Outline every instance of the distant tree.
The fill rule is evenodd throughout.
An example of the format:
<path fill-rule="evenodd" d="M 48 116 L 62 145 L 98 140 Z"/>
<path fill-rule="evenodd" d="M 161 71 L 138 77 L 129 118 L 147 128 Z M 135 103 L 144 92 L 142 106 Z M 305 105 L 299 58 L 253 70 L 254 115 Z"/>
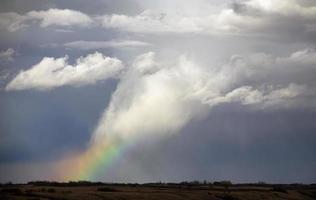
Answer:
<path fill-rule="evenodd" d="M 195 180 L 191 182 L 191 185 L 199 185 L 201 183 L 199 181 Z"/>

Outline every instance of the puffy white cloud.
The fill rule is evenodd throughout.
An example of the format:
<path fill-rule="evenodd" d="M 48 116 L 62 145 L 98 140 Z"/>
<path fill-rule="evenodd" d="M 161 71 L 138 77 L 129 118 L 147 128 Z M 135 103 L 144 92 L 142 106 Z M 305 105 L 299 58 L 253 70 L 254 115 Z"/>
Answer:
<path fill-rule="evenodd" d="M 304 79 L 307 73 L 315 77 L 316 71 L 316 56 L 314 50 L 302 50 L 294 53 L 287 57 L 277 57 L 261 53 L 245 56 L 235 56 L 224 66 L 207 68 L 197 64 L 184 56 L 180 56 L 176 62 L 156 61 L 154 53 L 150 52 L 136 58 L 133 64 L 121 79 L 108 107 L 105 111 L 94 134 L 94 140 L 107 136 L 121 138 L 127 140 L 136 138 L 148 134 L 154 137 L 161 134 L 171 134 L 176 132 L 184 126 L 191 120 L 203 116 L 215 106 L 230 103 L 237 103 L 250 106 L 257 109 L 266 108 L 283 108 L 303 105 L 308 106 L 314 106 L 307 103 L 305 98 L 316 99 L 316 81 L 312 79 Z M 297 69 L 304 73 L 297 73 Z"/>
<path fill-rule="evenodd" d="M 39 23 L 40 27 L 57 26 L 87 26 L 93 23 L 93 19 L 92 19 L 87 15 L 79 11 L 72 10 L 66 9 L 48 9 L 50 10 L 38 11 L 31 11 L 23 15 L 16 13 L 12 12 L 4 13 L 0 13 L 0 29 L 4 29 L 11 32 L 19 30 L 28 26 L 33 22 Z"/>
<path fill-rule="evenodd" d="M 14 59 L 15 50 L 11 48 L 7 48 L 9 49 L 0 52 L 0 60 L 11 61 L 15 60 Z"/>
<path fill-rule="evenodd" d="M 251 17 L 243 16 L 237 14 L 231 9 L 225 9 L 216 14 L 215 13 L 203 16 L 199 15 L 195 16 L 189 16 L 183 15 L 179 13 L 169 13 L 159 12 L 151 10 L 146 10 L 138 15 L 132 16 L 114 14 L 112 15 L 105 15 L 102 20 L 102 25 L 106 28 L 110 28 L 121 29 L 127 31 L 139 33 L 149 33 L 153 34 L 170 33 L 187 33 L 210 34 L 224 33 L 233 34 L 239 33 L 244 26 L 255 25 L 262 19 L 255 19 Z"/>
<path fill-rule="evenodd" d="M 260 108 L 268 106 L 289 106 L 297 104 L 306 96 L 315 97 L 316 92 L 314 88 L 316 84 L 314 77 L 316 73 L 316 52 L 312 49 L 306 49 L 304 50 L 295 52 L 286 57 L 277 57 L 262 53 L 253 54 L 246 56 L 236 55 L 232 56 L 230 61 L 225 65 L 218 67 L 209 74 L 211 76 L 205 84 L 203 89 L 196 93 L 203 102 L 212 106 L 222 103 L 233 102 L 239 102 L 243 104 L 254 104 Z"/>
<path fill-rule="evenodd" d="M 27 14 L 28 17 L 32 19 L 36 19 L 40 20 L 40 26 L 45 27 L 54 25 L 63 26 L 74 26 L 72 25 L 81 26 L 86 26 L 92 23 L 92 19 L 87 15 L 78 11 L 66 9 L 48 9 L 50 10 L 42 11 L 32 11 L 28 13 Z"/>
<path fill-rule="evenodd" d="M 183 57 L 174 67 L 161 65 L 157 62 L 153 60 L 155 56 L 152 52 L 139 56 L 135 61 L 132 68 L 122 77 L 117 89 L 113 95 L 109 106 L 105 112 L 94 135 L 97 140 L 107 134 L 116 137 L 120 137 L 124 139 L 130 139 L 142 136 L 145 134 L 151 134 L 154 138 L 155 134 L 168 133 L 174 133 L 196 114 L 201 112 L 203 105 L 193 100 L 189 100 L 186 96 L 189 88 L 197 81 L 196 78 L 200 78 L 199 74 L 200 70 L 195 70 L 191 63 Z M 144 68 L 147 70 L 152 63 L 156 70 L 151 73 L 144 73 Z"/>
<path fill-rule="evenodd" d="M 54 88 L 66 85 L 79 86 L 85 85 L 94 84 L 98 81 L 104 80 L 110 78 L 115 78 L 124 67 L 121 61 L 116 58 L 107 57 L 102 54 L 98 52 L 93 53 L 95 54 L 90 54 L 85 57 L 81 57 L 77 59 L 75 64 L 73 65 L 68 64 L 68 56 L 60 58 L 56 58 L 46 57 L 42 59 L 39 63 L 33 66 L 29 69 L 25 71 L 22 70 L 6 87 L 6 90 L 21 90 L 30 89 L 45 90 Z"/>
<path fill-rule="evenodd" d="M 184 33 L 191 32 L 199 32 L 203 31 L 204 27 L 205 20 L 198 17 L 195 18 L 182 16 L 177 14 L 172 14 L 174 15 L 154 11 L 150 10 L 145 10 L 145 11 L 136 16 L 118 15 L 117 14 L 109 15 L 104 16 L 102 20 L 102 25 L 107 28 L 115 28 L 122 29 L 133 32 L 150 33 L 162 33 L 166 32 L 177 33 L 186 32 Z"/>
<path fill-rule="evenodd" d="M 137 72 L 142 74 L 153 73 L 159 70 L 159 65 L 155 60 L 155 53 L 153 52 L 150 52 L 143 54 L 137 57 L 134 61 L 132 65 L 132 66 Z"/>
<path fill-rule="evenodd" d="M 260 108 L 266 108 L 270 106 L 289 106 L 288 103 L 293 103 L 290 101 L 299 96 L 307 94 L 307 89 L 305 85 L 299 85 L 291 83 L 289 85 L 281 88 L 275 88 L 275 86 L 270 85 L 269 88 L 260 89 L 256 89 L 251 86 L 244 86 L 237 88 L 230 92 L 222 96 L 219 96 L 202 101 L 212 106 L 224 103 L 237 102 L 246 105 L 256 104 L 260 104 Z"/>
<path fill-rule="evenodd" d="M 73 48 L 85 50 L 99 49 L 108 48 L 134 48 L 145 47 L 150 46 L 150 44 L 145 42 L 133 40 L 124 40 L 104 41 L 87 41 L 79 40 L 81 41 L 76 41 L 65 43 L 64 46 L 69 48 Z"/>

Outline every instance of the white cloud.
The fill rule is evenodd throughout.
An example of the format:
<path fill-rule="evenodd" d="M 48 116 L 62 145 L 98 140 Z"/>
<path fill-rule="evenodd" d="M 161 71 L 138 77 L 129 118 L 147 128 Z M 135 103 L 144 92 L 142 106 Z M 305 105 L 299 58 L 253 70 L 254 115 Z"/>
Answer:
<path fill-rule="evenodd" d="M 105 15 L 102 20 L 103 27 L 110 28 L 119 29 L 132 32 L 141 33 L 159 34 L 166 33 L 186 33 L 209 34 L 219 34 L 223 33 L 230 34 L 235 34 L 240 33 L 246 30 L 255 28 L 257 26 L 263 26 L 263 19 L 251 17 L 253 16 L 240 15 L 234 12 L 234 10 L 226 8 L 217 13 L 213 13 L 206 15 L 188 16 L 177 13 L 167 13 L 150 10 L 146 10 L 138 15 L 132 16 L 114 14 L 112 15 Z"/>
<path fill-rule="evenodd" d="M 292 34 L 295 36 L 298 32 L 303 33 L 313 31 L 316 26 L 316 4 L 305 5 L 299 0 L 246 0 L 235 2 L 229 7 L 224 8 L 220 6 L 216 9 L 211 9 L 209 3 L 205 2 L 201 4 L 205 6 L 199 6 L 199 12 L 190 13 L 180 12 L 171 12 L 170 9 L 162 10 L 146 10 L 138 15 L 130 16 L 122 14 L 105 15 L 101 17 L 103 26 L 107 28 L 119 29 L 132 32 L 141 33 L 159 34 L 164 33 L 187 33 L 210 34 L 225 34 L 232 35 L 236 34 L 247 35 L 249 34 L 258 36 L 262 35 L 279 36 L 281 31 L 287 35 Z M 293 29 L 295 33 L 288 32 Z"/>
<path fill-rule="evenodd" d="M 95 133 L 95 140 L 108 134 L 115 137 L 120 137 L 127 140 L 149 134 L 153 137 L 162 133 L 174 133 L 191 119 L 192 117 L 201 112 L 203 105 L 186 97 L 188 90 L 195 82 L 201 72 L 199 70 L 195 70 L 191 63 L 183 58 L 180 63 L 172 67 L 160 65 L 154 59 L 154 53 L 148 53 L 137 58 L 132 67 L 121 79 L 116 91 L 113 95 L 109 106 L 105 112 Z M 143 69 L 149 69 L 150 64 L 155 64 L 153 73 L 144 73 Z"/>
<path fill-rule="evenodd" d="M 315 99 L 316 95 L 316 80 L 304 79 L 307 73 L 315 77 L 316 71 L 316 61 L 315 50 L 302 50 L 294 53 L 287 57 L 276 57 L 262 53 L 245 56 L 233 56 L 227 65 L 209 68 L 201 66 L 190 60 L 185 56 L 180 56 L 176 62 L 156 61 L 154 53 L 150 52 L 136 58 L 132 66 L 121 79 L 108 107 L 105 111 L 94 134 L 94 141 L 106 136 L 117 137 L 127 140 L 133 139 L 148 134 L 152 137 L 162 134 L 171 134 L 176 132 L 184 126 L 191 120 L 203 116 L 215 106 L 230 103 L 237 103 L 259 109 L 264 108 L 281 108 L 309 105 L 304 98 Z M 304 73 L 297 73 L 297 68 Z"/>
<path fill-rule="evenodd" d="M 79 11 L 72 10 L 66 9 L 48 9 L 50 10 L 38 11 L 31 11 L 23 15 L 16 13 L 12 12 L 4 13 L 0 13 L 0 29 L 4 29 L 13 32 L 21 29 L 27 27 L 33 23 L 31 22 L 39 23 L 40 27 L 57 26 L 87 26 L 93 23 L 93 19 L 92 19 L 87 15 Z"/>
<path fill-rule="evenodd" d="M 155 60 L 155 53 L 153 52 L 149 52 L 144 54 L 143 54 L 137 57 L 134 61 L 132 65 L 132 66 L 137 72 L 142 74 L 153 73 L 159 70 L 159 66 L 157 62 Z"/>
<path fill-rule="evenodd" d="M 45 90 L 54 88 L 66 85 L 79 86 L 85 85 L 94 84 L 98 81 L 104 80 L 110 78 L 115 78 L 118 74 L 124 67 L 121 61 L 115 58 L 107 57 L 100 53 L 96 52 L 94 54 L 90 54 L 85 57 L 81 57 L 77 59 L 76 63 L 73 65 L 68 64 L 68 57 L 56 58 L 45 57 L 37 64 L 33 66 L 29 69 L 25 71 L 21 71 L 6 87 L 6 90 L 21 90 L 30 89 Z"/>
<path fill-rule="evenodd" d="M 261 108 L 265 108 L 271 106 L 288 106 L 288 103 L 292 103 L 290 101 L 301 95 L 307 94 L 307 89 L 305 85 L 299 85 L 291 83 L 289 85 L 281 88 L 275 88 L 275 86 L 270 85 L 269 88 L 260 89 L 256 89 L 251 86 L 244 86 L 237 88 L 230 92 L 222 96 L 218 96 L 210 99 L 206 101 L 204 100 L 203 102 L 208 104 L 211 106 L 215 106 L 219 104 L 226 103 L 235 102 L 247 105 L 255 104 L 259 104 Z"/>
<path fill-rule="evenodd" d="M 204 66 L 184 56 L 180 56 L 174 60 L 156 59 L 155 53 L 151 52 L 138 56 L 123 73 L 119 73 L 124 69 L 122 62 L 115 58 L 106 57 L 97 52 L 78 59 L 74 65 L 68 64 L 67 57 L 59 58 L 46 58 L 26 71 L 22 71 L 7 85 L 6 90 L 21 90 L 30 89 L 45 90 L 66 85 L 78 86 L 92 84 L 113 77 L 120 77 L 117 88 L 95 131 L 93 140 L 98 140 L 106 136 L 117 137 L 128 140 L 148 134 L 156 136 L 175 133 L 191 120 L 205 115 L 215 106 L 222 104 L 235 103 L 258 109 L 265 108 L 279 108 L 297 106 L 316 106 L 306 103 L 306 99 L 315 99 L 316 93 L 315 87 L 316 83 L 315 77 L 316 71 L 316 51 L 312 49 L 304 49 L 283 57 L 279 57 L 263 53 L 256 53 L 248 55 L 234 55 L 225 65 L 211 66 Z"/>
<path fill-rule="evenodd" d="M 128 31 L 134 32 L 149 33 L 198 33 L 204 31 L 205 27 L 205 23 L 210 22 L 208 18 L 193 17 L 187 16 L 189 17 L 179 15 L 175 13 L 174 14 L 152 11 L 154 10 L 145 10 L 145 11 L 136 16 L 118 15 L 116 14 L 103 16 L 102 21 L 103 27 L 108 28 L 115 28 L 122 29 Z"/>
<path fill-rule="evenodd" d="M 81 12 L 73 10 L 65 9 L 48 9 L 50 10 L 42 11 L 32 11 L 26 14 L 31 19 L 36 19 L 40 21 L 40 26 L 44 27 L 53 26 L 51 25 L 64 26 L 74 26 L 72 25 L 81 26 L 86 26 L 92 23 L 92 19 L 87 15 Z"/>
<path fill-rule="evenodd" d="M 65 47 L 78 49 L 87 50 L 97 49 L 112 48 L 134 48 L 145 47 L 150 46 L 150 44 L 145 42 L 133 40 L 124 40 L 104 41 L 87 41 L 79 40 L 81 41 L 77 41 L 69 42 L 64 44 Z"/>
<path fill-rule="evenodd" d="M 11 48 L 7 48 L 9 49 L 0 52 L 0 60 L 11 61 L 13 61 L 14 60 L 15 50 Z"/>
<path fill-rule="evenodd" d="M 193 17 L 187 17 L 176 14 L 171 15 L 166 13 L 156 12 L 152 10 L 145 10 L 145 11 L 135 16 L 119 15 L 115 14 L 111 15 L 105 15 L 102 19 L 102 25 L 107 28 L 115 28 L 122 29 L 128 31 L 134 32 L 149 33 L 163 33 L 167 32 L 172 33 L 180 33 L 201 32 L 205 27 L 205 17 L 204 19 L 197 17 L 191 18 Z"/>

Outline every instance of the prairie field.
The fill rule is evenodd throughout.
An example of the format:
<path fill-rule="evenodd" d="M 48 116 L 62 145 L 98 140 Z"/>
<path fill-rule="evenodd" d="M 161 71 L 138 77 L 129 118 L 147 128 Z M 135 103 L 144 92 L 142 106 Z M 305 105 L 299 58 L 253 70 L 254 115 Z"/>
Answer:
<path fill-rule="evenodd" d="M 208 200 L 256 200 L 254 199 L 267 200 L 287 199 L 296 200 L 311 200 L 316 199 L 316 185 L 272 185 L 268 184 L 264 185 L 252 184 L 240 184 L 227 186 L 210 184 L 198 184 L 194 185 L 182 184 L 93 184 L 85 185 L 81 184 L 75 185 L 68 183 L 64 184 L 26 184 L 16 185 L 18 184 L 2 185 L 1 188 L 0 199 L 17 200 L 79 200 L 134 200 L 175 200 L 182 199 L 199 200 L 203 199 Z"/>

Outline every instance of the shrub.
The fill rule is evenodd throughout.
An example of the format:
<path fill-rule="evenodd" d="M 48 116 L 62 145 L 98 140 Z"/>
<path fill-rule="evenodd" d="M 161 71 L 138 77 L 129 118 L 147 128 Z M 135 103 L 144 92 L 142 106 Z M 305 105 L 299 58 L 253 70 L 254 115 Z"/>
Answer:
<path fill-rule="evenodd" d="M 97 191 L 106 192 L 115 192 L 119 191 L 113 188 L 103 187 L 102 188 L 98 188 Z"/>
<path fill-rule="evenodd" d="M 51 188 L 47 189 L 47 192 L 50 193 L 55 193 L 57 191 L 55 190 L 56 189 Z"/>
<path fill-rule="evenodd" d="M 5 188 L 0 191 L 3 193 L 8 193 L 16 195 L 21 195 L 22 193 L 21 189 L 17 188 Z"/>
<path fill-rule="evenodd" d="M 62 191 L 61 192 L 61 193 L 65 194 L 69 194 L 73 192 L 69 190 L 64 190 Z"/>
<path fill-rule="evenodd" d="M 216 181 L 212 184 L 220 186 L 231 186 L 232 185 L 231 181 L 218 181 L 220 182 Z"/>
<path fill-rule="evenodd" d="M 32 196 L 34 194 L 35 190 L 31 189 L 27 189 L 26 191 L 25 189 L 25 194 L 28 196 Z"/>
<path fill-rule="evenodd" d="M 223 194 L 225 195 L 215 195 L 216 197 L 221 199 L 224 200 L 240 200 L 238 198 L 228 194 Z"/>
<path fill-rule="evenodd" d="M 281 186 L 274 186 L 272 189 L 272 191 L 276 192 L 287 193 L 287 192 L 286 188 L 285 188 Z"/>

